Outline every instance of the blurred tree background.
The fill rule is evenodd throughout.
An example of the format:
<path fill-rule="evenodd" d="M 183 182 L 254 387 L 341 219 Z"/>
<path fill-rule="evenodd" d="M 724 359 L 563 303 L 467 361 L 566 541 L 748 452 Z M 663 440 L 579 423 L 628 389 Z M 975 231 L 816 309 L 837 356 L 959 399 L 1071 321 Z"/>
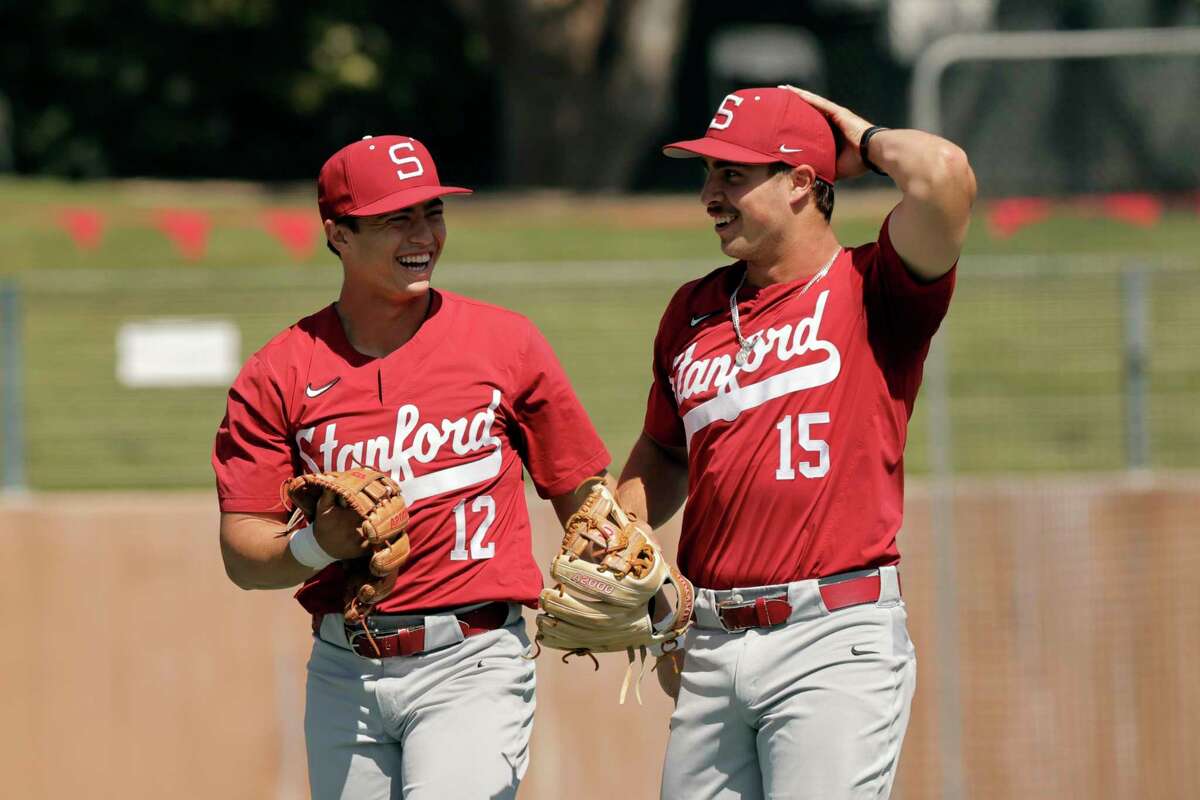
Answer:
<path fill-rule="evenodd" d="M 455 180 L 493 186 L 556 186 L 582 189 L 675 188 L 694 184 L 694 166 L 657 163 L 655 143 L 675 133 L 692 136 L 711 113 L 712 94 L 707 48 L 714 31 L 733 22 L 805 25 L 825 37 L 833 74 L 856 73 L 854 81 L 834 82 L 846 103 L 902 94 L 902 70 L 888 66 L 873 41 L 885 3 L 876 0 L 770 1 L 733 9 L 682 0 L 474 0 L 382 6 L 361 0 L 313 0 L 300 4 L 271 0 L 147 0 L 143 2 L 48 0 L 0 3 L 0 140 L 0 170 L 81 178 L 136 176 L 310 181 L 328 153 L 363 134 L 402 130 L 427 142 Z M 876 77 L 863 81 L 863 65 Z"/>
<path fill-rule="evenodd" d="M 115 176 L 230 177 L 264 180 L 314 179 L 322 161 L 336 148 L 365 134 L 402 131 L 422 139 L 437 153 L 455 152 L 453 172 L 490 178 L 495 149 L 488 146 L 495 106 L 484 41 L 442 3 L 380 5 L 360 0 L 291 3 L 280 0 L 88 0 L 47 0 L 37 3 L 5 3 L 0 20 L 0 92 L 7 96 L 13 122 L 12 160 L 17 172 L 92 178 Z"/>
<path fill-rule="evenodd" d="M 0 0 L 0 172 L 94 178 L 135 176 L 310 181 L 329 152 L 367 133 L 402 132 L 422 138 L 441 159 L 448 179 L 480 186 L 549 186 L 591 191 L 692 189 L 696 165 L 658 157 L 657 143 L 696 135 L 722 95 L 734 87 L 788 81 L 809 86 L 883 124 L 906 124 L 912 62 L 937 37 L 960 31 L 1181 25 L 1200 23 L 1200 5 L 1192 0 L 776 0 L 734 4 L 673 0 L 466 0 L 382 5 L 361 0 L 145 0 L 136 3 L 111 0 Z M 1070 99 L 1097 82 L 1095 64 L 1024 67 L 1023 78 L 977 66 L 949 76 L 948 87 L 964 100 L 951 108 L 948 133 L 1000 168 L 984 182 L 990 191 L 1113 191 L 1150 178 L 1169 190 L 1194 185 L 1198 167 L 1184 163 L 1199 84 L 1194 64 L 1172 63 L 1132 76 L 1102 65 L 1110 97 L 1088 113 L 1115 117 L 1097 152 L 1086 149 L 1096 126 L 1073 124 Z M 1164 102 L 1179 111 L 1166 128 L 1147 133 L 1136 126 L 1167 83 L 1173 88 Z M 1005 155 L 1016 133 L 1049 162 L 1013 171 Z M 1128 151 L 1136 154 L 1125 171 L 1084 168 Z"/>

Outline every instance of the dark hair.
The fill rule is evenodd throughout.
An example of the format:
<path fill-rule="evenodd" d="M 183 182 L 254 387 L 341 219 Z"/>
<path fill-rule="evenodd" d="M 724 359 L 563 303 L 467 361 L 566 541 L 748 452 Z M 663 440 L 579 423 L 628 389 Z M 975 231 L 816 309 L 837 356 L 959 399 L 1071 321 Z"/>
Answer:
<path fill-rule="evenodd" d="M 824 217 L 828 223 L 831 219 L 835 198 L 833 185 L 822 179 L 816 178 L 813 190 L 813 198 L 817 209 Z M 784 172 L 789 172 L 795 167 L 785 162 L 777 161 L 769 164 L 769 175 L 774 175 Z"/>
<path fill-rule="evenodd" d="M 342 225 L 354 232 L 358 232 L 358 222 L 356 217 L 345 215 L 333 219 L 334 225 Z M 340 253 L 327 239 L 326 244 L 328 249 L 336 256 L 340 257 Z"/>

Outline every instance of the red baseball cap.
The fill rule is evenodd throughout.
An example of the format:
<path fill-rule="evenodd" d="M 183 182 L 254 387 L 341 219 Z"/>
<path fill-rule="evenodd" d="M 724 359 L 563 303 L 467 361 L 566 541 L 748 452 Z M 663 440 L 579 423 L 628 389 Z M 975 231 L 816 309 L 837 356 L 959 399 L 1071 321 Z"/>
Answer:
<path fill-rule="evenodd" d="M 471 189 L 441 185 L 433 159 L 425 146 L 411 137 L 386 135 L 376 137 L 368 136 L 341 149 L 326 161 L 318 175 L 318 203 L 322 220 L 346 216 L 372 216 L 416 205 L 446 194 L 471 194 Z"/>
<path fill-rule="evenodd" d="M 780 161 L 796 166 L 806 164 L 813 167 L 818 177 L 832 184 L 835 180 L 837 151 L 833 131 L 826 117 L 793 91 L 779 88 L 750 88 L 736 91 L 723 99 L 703 138 L 672 143 L 662 150 L 668 157 L 683 158 L 705 156 L 720 160 L 748 164 L 762 164 Z"/>

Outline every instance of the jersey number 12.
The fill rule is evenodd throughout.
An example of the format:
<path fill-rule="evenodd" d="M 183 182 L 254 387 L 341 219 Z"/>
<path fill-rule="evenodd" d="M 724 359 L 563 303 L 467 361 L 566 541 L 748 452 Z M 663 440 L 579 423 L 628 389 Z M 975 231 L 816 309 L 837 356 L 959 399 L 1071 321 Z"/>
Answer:
<path fill-rule="evenodd" d="M 495 554 L 495 542 L 484 544 L 484 540 L 491 525 L 495 518 L 496 510 L 494 499 L 489 495 L 481 495 L 474 498 L 471 504 L 471 511 L 477 514 L 481 512 L 485 515 L 471 538 L 469 551 L 467 540 L 467 500 L 460 501 L 453 509 L 456 528 L 455 546 L 450 555 L 452 561 L 491 559 Z"/>

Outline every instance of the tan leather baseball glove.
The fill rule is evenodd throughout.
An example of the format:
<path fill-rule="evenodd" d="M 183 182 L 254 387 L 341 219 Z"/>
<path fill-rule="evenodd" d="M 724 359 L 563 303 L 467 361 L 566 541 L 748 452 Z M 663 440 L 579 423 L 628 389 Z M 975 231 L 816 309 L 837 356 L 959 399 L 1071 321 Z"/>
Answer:
<path fill-rule="evenodd" d="M 624 703 L 636 653 L 640 651 L 644 671 L 646 649 L 658 656 L 675 649 L 690 624 L 693 606 L 693 587 L 663 555 L 646 524 L 621 508 L 607 487 L 598 482 L 578 511 L 568 520 L 559 555 L 551 563 L 550 574 L 557 584 L 541 592 L 536 642 L 571 654 L 591 656 L 595 652 L 627 651 L 630 661 L 619 699 Z M 666 598 L 660 591 L 667 584 L 672 585 L 677 598 L 673 610 L 654 607 Z M 636 693 L 640 703 L 640 673 Z"/>
<path fill-rule="evenodd" d="M 343 524 L 351 524 L 361 541 L 364 557 L 343 562 L 349 578 L 343 612 L 348 623 L 362 623 L 374 604 L 386 597 L 395 585 L 400 569 L 408 557 L 410 548 L 406 530 L 409 520 L 409 514 L 398 485 L 386 474 L 370 468 L 357 468 L 342 471 L 301 475 L 284 482 L 281 492 L 296 509 L 287 530 L 295 528 L 301 516 L 309 523 L 316 525 L 319 505 L 327 492 L 334 503 L 355 512 L 353 517 L 342 516 Z"/>

